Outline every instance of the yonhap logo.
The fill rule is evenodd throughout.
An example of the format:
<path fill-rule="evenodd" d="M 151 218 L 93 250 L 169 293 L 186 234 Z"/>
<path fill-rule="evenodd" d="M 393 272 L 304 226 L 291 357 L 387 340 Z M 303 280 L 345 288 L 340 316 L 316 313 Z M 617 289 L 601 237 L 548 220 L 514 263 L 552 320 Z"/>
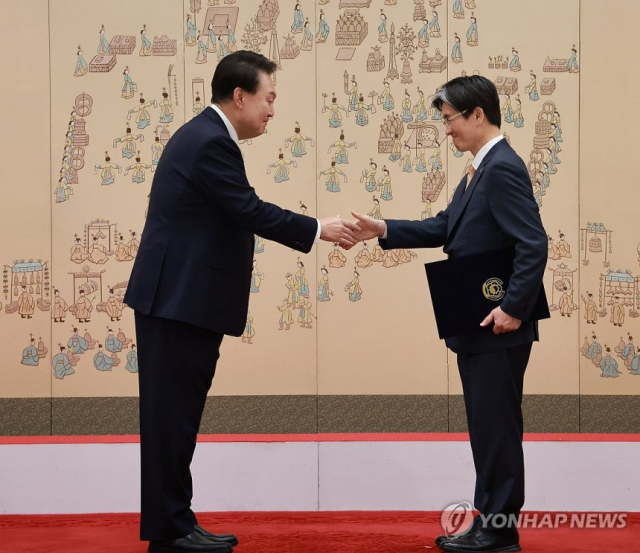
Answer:
<path fill-rule="evenodd" d="M 459 535 L 463 535 L 469 532 L 472 528 L 473 516 L 473 506 L 467 501 L 447 506 L 443 511 L 441 515 L 441 525 L 446 535 L 451 536 L 455 534 Z"/>

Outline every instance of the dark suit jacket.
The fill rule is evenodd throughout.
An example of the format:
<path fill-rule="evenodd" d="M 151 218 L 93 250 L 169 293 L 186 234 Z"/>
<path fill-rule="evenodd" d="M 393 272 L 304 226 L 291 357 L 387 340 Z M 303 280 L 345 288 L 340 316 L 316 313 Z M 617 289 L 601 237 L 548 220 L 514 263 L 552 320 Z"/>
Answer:
<path fill-rule="evenodd" d="M 248 182 L 240 149 L 230 136 L 221 118 L 212 108 L 208 107 L 199 115 L 177 130 L 165 147 L 152 184 L 147 219 L 124 300 L 127 305 L 141 313 L 190 323 L 219 333 L 240 336 L 246 325 L 254 244 L 254 232 L 265 238 L 306 253 L 311 250 L 317 230 L 317 220 L 296 214 L 260 199 Z"/>
<path fill-rule="evenodd" d="M 497 335 L 492 334 L 492 325 L 475 334 L 446 339 L 446 345 L 456 353 L 478 353 L 508 348 L 538 339 L 537 322 L 528 320 L 540 290 L 547 259 L 547 238 L 532 191 L 532 186 L 524 162 L 503 138 L 492 147 L 482 161 L 465 192 L 466 175 L 459 185 L 449 206 L 434 217 L 421 221 L 401 221 L 387 220 L 387 240 L 379 240 L 382 249 L 432 247 L 444 246 L 443 250 L 450 257 L 467 255 L 515 245 L 514 270 L 507 293 L 501 305 L 504 312 L 523 321 L 519 330 Z"/>

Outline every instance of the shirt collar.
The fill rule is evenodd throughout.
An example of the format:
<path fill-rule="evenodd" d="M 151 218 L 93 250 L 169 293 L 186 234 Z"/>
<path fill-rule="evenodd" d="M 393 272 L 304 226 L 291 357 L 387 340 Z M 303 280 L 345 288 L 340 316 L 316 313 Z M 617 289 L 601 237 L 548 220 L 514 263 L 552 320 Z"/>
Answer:
<path fill-rule="evenodd" d="M 497 143 L 505 137 L 503 135 L 499 135 L 488 142 L 480 149 L 474 158 L 472 164 L 475 170 L 477 170 L 484 158 L 487 154 L 493 147 Z"/>
<path fill-rule="evenodd" d="M 239 147 L 239 142 L 238 135 L 235 129 L 221 109 L 215 104 L 211 104 L 211 108 L 220 116 L 228 131 L 230 136 Z"/>

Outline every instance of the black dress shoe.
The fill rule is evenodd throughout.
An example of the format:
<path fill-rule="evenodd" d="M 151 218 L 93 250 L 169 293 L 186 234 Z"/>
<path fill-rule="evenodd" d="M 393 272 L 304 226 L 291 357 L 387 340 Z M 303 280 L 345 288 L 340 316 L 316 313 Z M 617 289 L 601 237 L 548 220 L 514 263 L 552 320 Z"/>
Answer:
<path fill-rule="evenodd" d="M 214 534 L 200 526 L 196 524 L 195 529 L 195 532 L 211 541 L 216 542 L 228 543 L 232 546 L 237 546 L 239 542 L 236 536 L 232 534 Z"/>
<path fill-rule="evenodd" d="M 444 551 L 457 552 L 517 552 L 521 551 L 517 538 L 490 534 L 478 529 L 477 529 L 465 535 L 445 540 L 437 545 Z"/>
<path fill-rule="evenodd" d="M 481 520 L 479 516 L 474 517 L 471 525 L 465 530 L 463 532 L 451 535 L 444 535 L 438 536 L 435 540 L 435 544 L 439 546 L 439 545 L 445 541 L 447 541 L 460 538 L 470 533 L 475 530 L 478 525 L 479 525 Z"/>
<path fill-rule="evenodd" d="M 148 552 L 153 553 L 233 553 L 233 547 L 227 543 L 219 542 L 214 542 L 202 536 L 195 532 L 183 537 L 164 541 L 151 541 L 148 548 Z"/>

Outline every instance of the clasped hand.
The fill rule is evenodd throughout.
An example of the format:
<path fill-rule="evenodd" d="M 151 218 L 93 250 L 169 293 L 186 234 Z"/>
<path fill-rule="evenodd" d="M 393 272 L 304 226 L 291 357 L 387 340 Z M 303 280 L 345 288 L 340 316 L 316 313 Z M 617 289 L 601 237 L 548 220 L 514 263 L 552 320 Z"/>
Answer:
<path fill-rule="evenodd" d="M 321 230 L 320 239 L 326 241 L 333 242 L 339 244 L 343 249 L 348 250 L 352 248 L 359 241 L 357 236 L 360 229 L 356 224 L 338 217 L 327 217 L 320 220 Z"/>

